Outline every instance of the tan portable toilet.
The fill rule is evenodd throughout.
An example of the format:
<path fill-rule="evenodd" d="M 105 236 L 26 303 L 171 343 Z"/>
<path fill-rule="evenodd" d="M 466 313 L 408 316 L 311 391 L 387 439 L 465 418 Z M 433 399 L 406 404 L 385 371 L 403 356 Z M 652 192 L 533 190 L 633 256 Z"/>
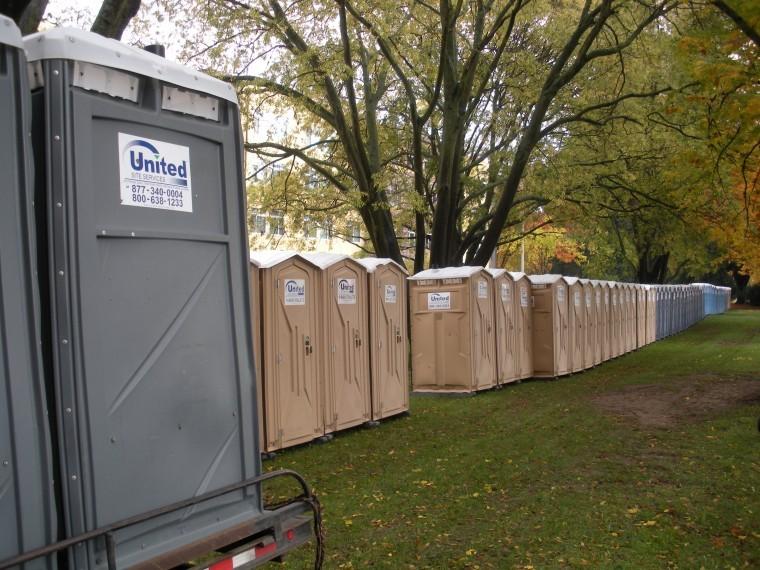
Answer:
<path fill-rule="evenodd" d="M 584 314 L 585 324 L 585 338 L 583 362 L 585 370 L 594 366 L 595 353 L 596 349 L 596 317 L 594 291 L 594 287 L 590 280 L 586 279 L 580 279 L 583 289 L 583 300 L 585 315 Z"/>
<path fill-rule="evenodd" d="M 657 291 L 655 287 L 647 284 L 647 291 L 648 295 L 647 304 L 648 314 L 647 319 L 648 341 L 650 344 L 656 342 L 657 326 Z"/>
<path fill-rule="evenodd" d="M 600 281 L 596 280 L 590 280 L 592 287 L 594 322 L 595 329 L 594 336 L 594 357 L 593 361 L 595 366 L 602 362 L 603 342 L 603 336 L 605 330 L 603 320 L 603 287 Z"/>
<path fill-rule="evenodd" d="M 532 289 L 533 301 L 533 376 L 538 377 L 559 377 L 570 373 L 569 355 L 570 351 L 570 342 L 568 292 L 568 284 L 561 275 L 547 274 L 545 275 L 533 275 L 529 277 Z"/>
<path fill-rule="evenodd" d="M 637 337 L 637 348 L 641 348 L 647 344 L 646 336 L 647 337 L 646 321 L 647 309 L 647 293 L 645 288 L 642 284 L 635 285 L 636 293 Z"/>
<path fill-rule="evenodd" d="M 515 285 L 512 277 L 505 269 L 487 268 L 494 280 L 494 293 L 496 341 L 497 384 L 501 385 L 520 380 L 519 367 L 519 361 L 518 330 L 515 322 L 516 318 Z"/>
<path fill-rule="evenodd" d="M 628 322 L 629 318 L 628 313 L 628 305 L 627 298 L 628 288 L 626 283 L 618 283 L 619 294 L 618 299 L 619 300 L 620 322 L 619 354 L 623 355 L 628 352 L 629 339 L 628 336 Z"/>
<path fill-rule="evenodd" d="M 570 369 L 573 373 L 582 371 L 584 367 L 585 327 L 585 307 L 583 286 L 577 277 L 563 277 L 568 284 L 568 311 L 569 317 L 568 321 L 569 329 L 569 359 Z"/>
<path fill-rule="evenodd" d="M 321 379 L 325 435 L 368 422 L 371 418 L 368 325 L 369 311 L 367 289 L 367 272 L 363 265 L 345 255 L 322 252 L 303 253 L 305 258 L 320 268 L 319 304 L 321 325 L 321 338 L 319 344 L 321 367 Z"/>
<path fill-rule="evenodd" d="M 620 347 L 621 343 L 621 326 L 620 295 L 620 288 L 618 282 L 608 282 L 610 293 L 610 299 L 611 303 L 609 307 L 610 316 L 609 320 L 610 332 L 610 358 L 615 358 L 621 355 L 621 351 Z"/>
<path fill-rule="evenodd" d="M 261 362 L 264 409 L 265 450 L 269 452 L 310 441 L 324 433 L 318 345 L 320 331 L 318 305 L 319 268 L 295 252 L 260 251 L 251 253 L 251 261 L 255 266 L 260 289 L 259 300 L 261 351 Z"/>
<path fill-rule="evenodd" d="M 515 284 L 515 296 L 514 294 L 516 322 L 519 327 L 518 333 L 519 353 L 519 379 L 531 378 L 534 374 L 533 335 L 533 298 L 531 288 L 531 283 L 527 275 L 521 272 L 510 272 Z"/>
<path fill-rule="evenodd" d="M 451 267 L 423 271 L 409 278 L 412 345 L 413 390 L 417 392 L 458 392 L 467 393 L 492 388 L 496 381 L 496 346 L 494 320 L 493 277 L 481 267 Z"/>
<path fill-rule="evenodd" d="M 627 351 L 630 352 L 636 349 L 636 299 L 635 286 L 631 283 L 626 283 L 627 293 L 627 313 L 628 317 L 627 334 Z"/>
<path fill-rule="evenodd" d="M 599 284 L 601 291 L 601 315 L 599 323 L 601 342 L 601 360 L 604 362 L 612 358 L 611 353 L 612 349 L 611 342 L 611 291 L 610 282 L 601 280 L 600 279 Z"/>
<path fill-rule="evenodd" d="M 356 260 L 367 269 L 368 279 L 370 378 L 371 384 L 371 416 L 373 421 L 377 421 L 409 410 L 408 344 L 406 279 L 408 275 L 405 268 L 388 258 L 365 258 Z"/>
<path fill-rule="evenodd" d="M 626 298 L 627 288 L 627 283 L 618 283 L 618 291 L 619 311 L 620 315 L 619 319 L 619 355 L 625 355 L 628 351 L 628 334 L 627 330 L 628 324 L 628 311 Z"/>

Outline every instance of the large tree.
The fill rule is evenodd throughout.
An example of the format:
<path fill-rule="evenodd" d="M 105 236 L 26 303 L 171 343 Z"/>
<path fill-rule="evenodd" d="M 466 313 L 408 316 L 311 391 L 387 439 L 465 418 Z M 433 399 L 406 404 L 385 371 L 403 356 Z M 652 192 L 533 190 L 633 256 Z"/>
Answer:
<path fill-rule="evenodd" d="M 676 1 L 607 0 L 559 3 L 538 0 L 440 1 L 435 5 L 413 0 L 387 0 L 381 4 L 359 0 L 331 0 L 283 5 L 277 0 L 261 0 L 247 3 L 230 0 L 220 4 L 196 6 L 196 13 L 216 31 L 198 51 L 258 105 L 264 100 L 276 109 L 291 109 L 304 136 L 266 137 L 251 141 L 247 148 L 269 163 L 296 159 L 356 205 L 376 253 L 401 260 L 394 215 L 400 203 L 414 207 L 415 269 L 423 267 L 426 238 L 429 234 L 431 265 L 485 264 L 502 239 L 504 229 L 515 224 L 516 207 L 534 198 L 518 196 L 523 176 L 537 149 L 558 144 L 568 126 L 578 121 L 589 123 L 628 98 L 654 96 L 664 85 L 639 85 L 623 80 L 626 53 L 652 25 L 674 8 Z M 612 91 L 596 91 L 593 80 L 601 74 L 621 77 Z"/>
<path fill-rule="evenodd" d="M 141 4 L 141 0 L 103 0 L 100 9 L 90 30 L 108 38 L 120 39 L 124 31 L 131 20 L 137 13 Z M 33 33 L 37 31 L 46 11 L 48 0 L 10 0 L 0 8 L 0 12 L 10 17 L 17 23 L 23 34 Z"/>

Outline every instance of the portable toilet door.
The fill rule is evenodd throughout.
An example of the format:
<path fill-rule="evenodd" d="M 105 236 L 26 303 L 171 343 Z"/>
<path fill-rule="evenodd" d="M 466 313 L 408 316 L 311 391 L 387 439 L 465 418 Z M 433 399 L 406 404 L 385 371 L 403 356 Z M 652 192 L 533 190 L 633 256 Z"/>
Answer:
<path fill-rule="evenodd" d="M 320 380 L 320 341 L 321 331 L 318 308 L 321 301 L 319 290 L 319 268 L 295 252 L 260 251 L 251 253 L 251 261 L 259 268 L 261 288 L 260 304 L 262 348 L 264 418 L 266 442 L 266 451 L 270 452 L 311 441 L 325 433 Z"/>
<path fill-rule="evenodd" d="M 496 330 L 497 382 L 501 385 L 519 380 L 518 348 L 518 341 L 515 321 L 514 282 L 510 274 L 504 269 L 493 269 L 487 269 L 494 279 L 494 292 L 495 317 L 494 321 Z"/>
<path fill-rule="evenodd" d="M 23 38 L 34 81 L 32 125 L 37 187 L 35 205 L 47 211 L 49 264 L 38 272 L 49 276 L 51 309 L 42 319 L 48 325 L 55 354 L 51 368 L 56 388 L 53 413 L 65 424 L 58 437 L 60 479 L 66 486 L 60 498 L 67 523 L 65 534 L 71 536 L 260 475 L 250 324 L 242 137 L 236 93 L 231 85 L 139 49 L 81 30 L 58 28 Z M 263 515 L 257 486 L 230 494 L 225 500 L 144 522 L 117 539 L 116 567 L 131 567 L 186 548 L 200 536 L 220 534 Z M 70 568 L 102 567 L 107 556 L 103 541 L 70 550 Z"/>
<path fill-rule="evenodd" d="M 569 328 L 569 357 L 570 369 L 573 373 L 582 371 L 584 367 L 585 327 L 585 307 L 583 286 L 577 278 L 573 277 L 563 277 L 568 284 L 569 316 L 568 324 Z"/>
<path fill-rule="evenodd" d="M 532 309 L 533 325 L 532 343 L 533 347 L 533 376 L 538 377 L 558 377 L 570 373 L 569 358 L 569 348 L 568 283 L 559 275 L 533 275 L 529 277 L 532 289 L 533 305 Z"/>
<path fill-rule="evenodd" d="M 0 218 L 0 409 L 0 562 L 56 541 L 58 515 L 54 499 L 53 482 L 57 476 L 53 465 L 46 396 L 46 384 L 40 344 L 40 306 L 37 265 L 30 140 L 31 106 L 26 63 L 21 35 L 12 20 L 0 14 L 0 150 L 0 171 L 3 177 Z M 23 566 L 25 570 L 55 569 L 55 555 L 49 558 L 40 558 Z M 44 273 L 47 268 L 41 267 L 39 273 Z"/>
<path fill-rule="evenodd" d="M 636 349 L 636 296 L 635 285 L 631 283 L 627 283 L 627 311 L 628 317 L 627 340 L 627 345 L 628 353 Z"/>
<path fill-rule="evenodd" d="M 631 326 L 633 321 L 632 317 L 631 286 L 629 283 L 623 283 L 621 292 L 622 302 L 621 306 L 622 310 L 622 349 L 623 353 L 631 352 L 632 342 Z"/>
<path fill-rule="evenodd" d="M 258 412 L 258 431 L 259 449 L 263 452 L 266 448 L 266 441 L 264 419 L 264 398 L 262 357 L 263 353 L 262 340 L 261 295 L 261 272 L 255 262 L 249 261 L 249 283 L 250 315 L 254 360 L 255 386 L 257 395 L 256 400 Z"/>
<path fill-rule="evenodd" d="M 610 303 L 608 308 L 609 312 L 609 333 L 610 345 L 609 358 L 617 358 L 620 354 L 620 332 L 618 328 L 620 325 L 620 314 L 618 311 L 618 289 L 617 284 L 613 281 L 608 281 L 607 286 L 610 292 Z"/>
<path fill-rule="evenodd" d="M 376 421 L 405 412 L 409 410 L 409 380 L 408 357 L 407 308 L 406 279 L 408 275 L 406 269 L 389 258 L 364 258 L 356 260 L 365 267 L 368 277 L 369 331 L 370 376 L 371 392 L 371 419 Z"/>
<path fill-rule="evenodd" d="M 626 318 L 625 339 L 625 351 L 630 352 L 636 348 L 636 295 L 633 289 L 633 283 L 625 283 L 625 314 Z"/>
<path fill-rule="evenodd" d="M 468 393 L 492 387 L 496 381 L 496 345 L 493 321 L 493 279 L 482 267 L 453 267 L 426 270 L 409 278 L 410 311 L 412 316 L 412 348 L 413 390 L 419 392 L 456 392 Z"/>
<path fill-rule="evenodd" d="M 624 317 L 625 327 L 624 331 L 625 345 L 625 352 L 627 353 L 633 350 L 635 342 L 635 328 L 634 311 L 635 301 L 633 293 L 633 286 L 629 283 L 624 283 Z"/>
<path fill-rule="evenodd" d="M 593 284 L 587 279 L 581 279 L 580 281 L 583 287 L 584 301 L 585 336 L 584 355 L 584 368 L 588 369 L 594 366 L 596 346 L 596 320 L 594 292 Z"/>
<path fill-rule="evenodd" d="M 594 366 L 599 365 L 602 361 L 604 336 L 605 332 L 603 313 L 603 285 L 597 280 L 591 280 L 592 288 L 594 320 L 595 325 L 594 344 Z"/>
<path fill-rule="evenodd" d="M 634 284 L 635 300 L 636 330 L 636 349 L 643 347 L 646 343 L 646 329 L 645 325 L 646 321 L 646 293 L 642 285 Z"/>
<path fill-rule="evenodd" d="M 325 434 L 346 429 L 371 421 L 371 403 L 368 342 L 369 335 L 368 324 L 369 310 L 367 290 L 367 273 L 365 268 L 355 260 L 345 255 L 321 252 L 301 254 L 320 269 L 319 303 L 321 328 L 319 345 L 321 368 L 321 391 L 323 402 L 324 424 Z"/>
<path fill-rule="evenodd" d="M 601 292 L 601 317 L 600 317 L 601 357 L 603 363 L 611 358 L 611 344 L 610 333 L 611 329 L 610 322 L 610 308 L 611 304 L 610 295 L 610 284 L 606 281 L 599 281 L 599 285 Z"/>
<path fill-rule="evenodd" d="M 618 357 L 626 353 L 626 343 L 625 328 L 626 324 L 625 301 L 625 284 L 617 282 L 616 285 L 616 322 L 617 348 L 616 352 Z"/>
<path fill-rule="evenodd" d="M 534 332 L 533 317 L 533 299 L 530 280 L 523 272 L 510 272 L 515 284 L 515 309 L 516 321 L 519 325 L 518 341 L 520 346 L 519 355 L 519 379 L 531 378 L 534 374 L 534 364 L 533 341 Z"/>

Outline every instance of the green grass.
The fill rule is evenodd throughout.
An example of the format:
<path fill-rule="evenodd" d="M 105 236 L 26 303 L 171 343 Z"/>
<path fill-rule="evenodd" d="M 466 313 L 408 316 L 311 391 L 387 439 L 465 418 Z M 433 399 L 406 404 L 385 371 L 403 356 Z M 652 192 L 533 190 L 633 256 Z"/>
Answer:
<path fill-rule="evenodd" d="M 633 385 L 661 385 L 666 389 L 697 383 L 702 387 L 736 377 L 760 383 L 760 311 L 737 311 L 710 318 L 681 334 L 583 373 L 555 381 L 532 381 L 467 398 L 412 398 L 411 416 L 391 420 L 374 429 L 361 429 L 337 435 L 333 442 L 286 451 L 265 464 L 265 469 L 290 468 L 301 472 L 315 488 L 323 504 L 326 529 L 326 568 L 680 568 L 760 568 L 760 435 L 757 431 L 760 401 L 751 400 L 662 428 L 642 426 L 637 421 L 601 411 L 592 398 Z M 308 568 L 313 550 L 305 548 L 287 558 L 285 568 Z"/>

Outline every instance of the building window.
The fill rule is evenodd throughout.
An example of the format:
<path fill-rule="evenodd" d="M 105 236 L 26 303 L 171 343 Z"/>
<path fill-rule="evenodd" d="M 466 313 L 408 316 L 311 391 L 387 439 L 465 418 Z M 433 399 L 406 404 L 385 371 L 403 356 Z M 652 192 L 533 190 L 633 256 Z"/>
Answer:
<path fill-rule="evenodd" d="M 270 229 L 270 233 L 274 235 L 281 236 L 285 234 L 284 218 L 284 214 L 280 211 L 272 211 L 269 217 Z"/>
<path fill-rule="evenodd" d="M 266 216 L 258 209 L 254 209 L 251 216 L 252 224 L 252 230 L 254 234 L 264 235 L 266 232 Z"/>
<path fill-rule="evenodd" d="M 333 237 L 332 232 L 333 224 L 331 220 L 326 220 L 319 229 L 318 235 L 318 239 L 327 240 L 331 239 Z"/>
<path fill-rule="evenodd" d="M 317 226 L 313 220 L 308 217 L 304 217 L 304 223 L 303 230 L 305 237 L 313 239 L 318 238 L 318 230 Z"/>
<path fill-rule="evenodd" d="M 359 225 L 354 225 L 353 227 L 352 225 L 351 242 L 354 243 L 360 243 L 361 241 L 361 233 L 360 231 L 361 229 Z"/>

